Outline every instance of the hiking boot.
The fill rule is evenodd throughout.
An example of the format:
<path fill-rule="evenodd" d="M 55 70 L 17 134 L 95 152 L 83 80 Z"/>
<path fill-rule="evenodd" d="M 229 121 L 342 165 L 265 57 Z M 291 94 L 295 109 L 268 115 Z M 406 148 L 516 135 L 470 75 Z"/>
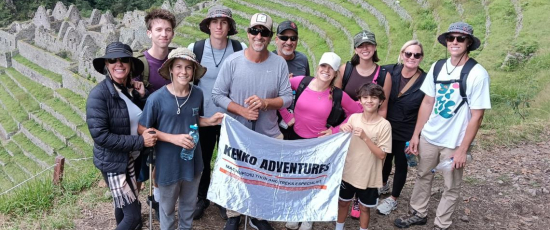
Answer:
<path fill-rule="evenodd" d="M 219 210 L 219 214 L 222 219 L 224 220 L 228 220 L 227 211 L 224 207 L 221 206 L 216 204 L 216 206 L 217 206 Z"/>
<path fill-rule="evenodd" d="M 238 217 L 234 217 L 228 218 L 224 227 L 223 230 L 238 230 L 241 222 L 241 220 L 240 216 L 236 216 Z"/>
<path fill-rule="evenodd" d="M 312 230 L 312 222 L 302 222 L 301 226 L 300 226 L 299 230 Z"/>
<path fill-rule="evenodd" d="M 425 225 L 427 222 L 427 217 L 420 217 L 416 211 L 415 210 L 412 214 L 410 213 L 406 216 L 401 217 L 397 219 L 394 221 L 394 225 L 399 228 L 407 228 L 411 226 L 412 225 Z"/>
<path fill-rule="evenodd" d="M 350 212 L 350 214 L 351 218 L 355 219 L 359 219 L 360 215 L 360 211 L 358 199 L 355 198 L 353 201 L 352 208 Z"/>
<path fill-rule="evenodd" d="M 287 229 L 296 230 L 299 228 L 299 222 L 287 222 L 285 225 L 285 226 Z"/>
<path fill-rule="evenodd" d="M 261 220 L 254 218 L 250 218 L 250 226 L 255 229 L 260 230 L 274 230 L 274 228 L 265 220 Z"/>
<path fill-rule="evenodd" d="M 193 220 L 197 220 L 201 218 L 204 214 L 205 210 L 207 209 L 210 204 L 210 201 L 205 199 L 198 199 L 193 216 Z"/>
<path fill-rule="evenodd" d="M 398 207 L 397 206 L 398 202 L 390 197 L 387 198 L 383 200 L 382 200 L 381 204 L 377 206 L 377 213 L 380 214 L 384 215 L 388 215 L 394 210 Z"/>
<path fill-rule="evenodd" d="M 387 184 L 385 185 L 381 188 L 378 189 L 378 194 L 380 195 L 385 194 L 389 194 L 390 192 L 390 187 L 389 183 L 385 183 Z"/>

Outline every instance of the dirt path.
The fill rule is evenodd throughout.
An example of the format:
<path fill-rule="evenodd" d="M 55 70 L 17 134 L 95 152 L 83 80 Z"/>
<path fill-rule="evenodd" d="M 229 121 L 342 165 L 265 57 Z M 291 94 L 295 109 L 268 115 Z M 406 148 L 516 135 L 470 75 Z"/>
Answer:
<path fill-rule="evenodd" d="M 460 204 L 454 214 L 452 229 L 548 229 L 550 222 L 550 141 L 537 144 L 533 144 L 511 149 L 495 149 L 490 151 L 474 152 L 474 160 L 465 170 Z M 106 201 L 92 206 L 81 203 L 82 218 L 75 220 L 76 229 L 113 229 L 115 225 L 111 202 Z M 372 211 L 370 229 L 394 229 L 393 220 L 407 211 L 407 202 L 411 194 L 414 181 L 415 169 L 409 170 L 409 176 L 397 209 L 388 216 L 381 216 Z M 219 216 L 216 208 L 211 205 L 202 219 L 194 222 L 194 229 L 223 229 L 224 222 Z M 422 226 L 415 226 L 410 229 L 431 229 L 436 207 L 441 197 L 442 183 L 442 178 L 438 176 L 434 182 L 431 199 L 429 205 L 430 209 L 428 225 Z M 145 202 L 145 193 L 140 198 L 144 204 L 142 208 L 143 219 L 146 227 L 148 222 L 148 208 Z M 334 229 L 334 222 L 315 223 L 314 229 Z M 358 229 L 359 221 L 348 218 L 346 222 L 346 229 Z M 284 230 L 284 223 L 272 223 L 277 230 Z M 106 189 L 94 189 L 88 192 L 104 192 Z M 154 229 L 159 229 L 158 222 L 154 221 Z M 240 229 L 244 229 L 243 223 Z"/>

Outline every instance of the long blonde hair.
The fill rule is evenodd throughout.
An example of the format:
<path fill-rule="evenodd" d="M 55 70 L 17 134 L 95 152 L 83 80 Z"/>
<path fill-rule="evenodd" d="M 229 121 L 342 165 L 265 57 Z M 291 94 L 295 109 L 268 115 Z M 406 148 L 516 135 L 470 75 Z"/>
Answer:
<path fill-rule="evenodd" d="M 405 50 L 407 48 L 410 46 L 415 45 L 419 46 L 421 49 L 421 53 L 424 54 L 423 49 L 423 47 L 419 40 L 409 40 L 403 45 L 398 56 L 397 62 L 398 64 L 402 64 L 403 59 L 402 61 L 401 55 Z"/>

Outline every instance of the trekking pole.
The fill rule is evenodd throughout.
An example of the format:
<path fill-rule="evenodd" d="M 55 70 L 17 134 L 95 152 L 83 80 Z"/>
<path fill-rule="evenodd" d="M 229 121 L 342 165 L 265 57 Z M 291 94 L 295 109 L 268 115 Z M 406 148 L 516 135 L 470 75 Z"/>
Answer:
<path fill-rule="evenodd" d="M 149 229 L 152 230 L 152 213 L 153 197 L 153 193 L 152 179 L 153 181 L 152 174 L 153 157 L 154 151 L 154 147 L 147 147 L 145 150 L 148 156 L 149 170 L 149 195 L 148 199 L 149 207 Z M 152 134 L 156 134 L 156 132 L 154 131 L 150 131 L 147 133 Z"/>

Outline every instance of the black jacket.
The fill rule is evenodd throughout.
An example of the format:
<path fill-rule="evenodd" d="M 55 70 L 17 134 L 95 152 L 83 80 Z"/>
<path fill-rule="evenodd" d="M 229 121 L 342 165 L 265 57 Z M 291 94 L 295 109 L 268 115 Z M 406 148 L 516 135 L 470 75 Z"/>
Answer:
<path fill-rule="evenodd" d="M 401 71 L 404 65 L 395 65 L 395 71 L 391 71 L 392 87 L 388 103 L 387 119 L 390 123 L 392 127 L 392 139 L 398 141 L 409 141 L 412 137 L 415 127 L 418 115 L 419 108 L 424 97 L 424 93 L 420 89 L 421 86 L 427 74 L 420 68 L 421 74 L 413 85 L 400 97 L 398 97 L 399 91 L 399 85 L 401 78 Z"/>
<path fill-rule="evenodd" d="M 119 97 L 118 93 L 109 77 L 97 84 L 91 91 L 88 97 L 86 107 L 86 120 L 91 136 L 94 141 L 93 154 L 94 152 L 94 164 L 101 172 L 114 172 L 121 173 L 126 172 L 129 152 L 140 150 L 144 147 L 144 141 L 142 136 L 131 135 L 130 120 L 126 104 L 123 99 Z M 133 101 L 138 107 L 143 108 L 146 97 L 141 98 L 137 92 L 133 89 Z"/>

